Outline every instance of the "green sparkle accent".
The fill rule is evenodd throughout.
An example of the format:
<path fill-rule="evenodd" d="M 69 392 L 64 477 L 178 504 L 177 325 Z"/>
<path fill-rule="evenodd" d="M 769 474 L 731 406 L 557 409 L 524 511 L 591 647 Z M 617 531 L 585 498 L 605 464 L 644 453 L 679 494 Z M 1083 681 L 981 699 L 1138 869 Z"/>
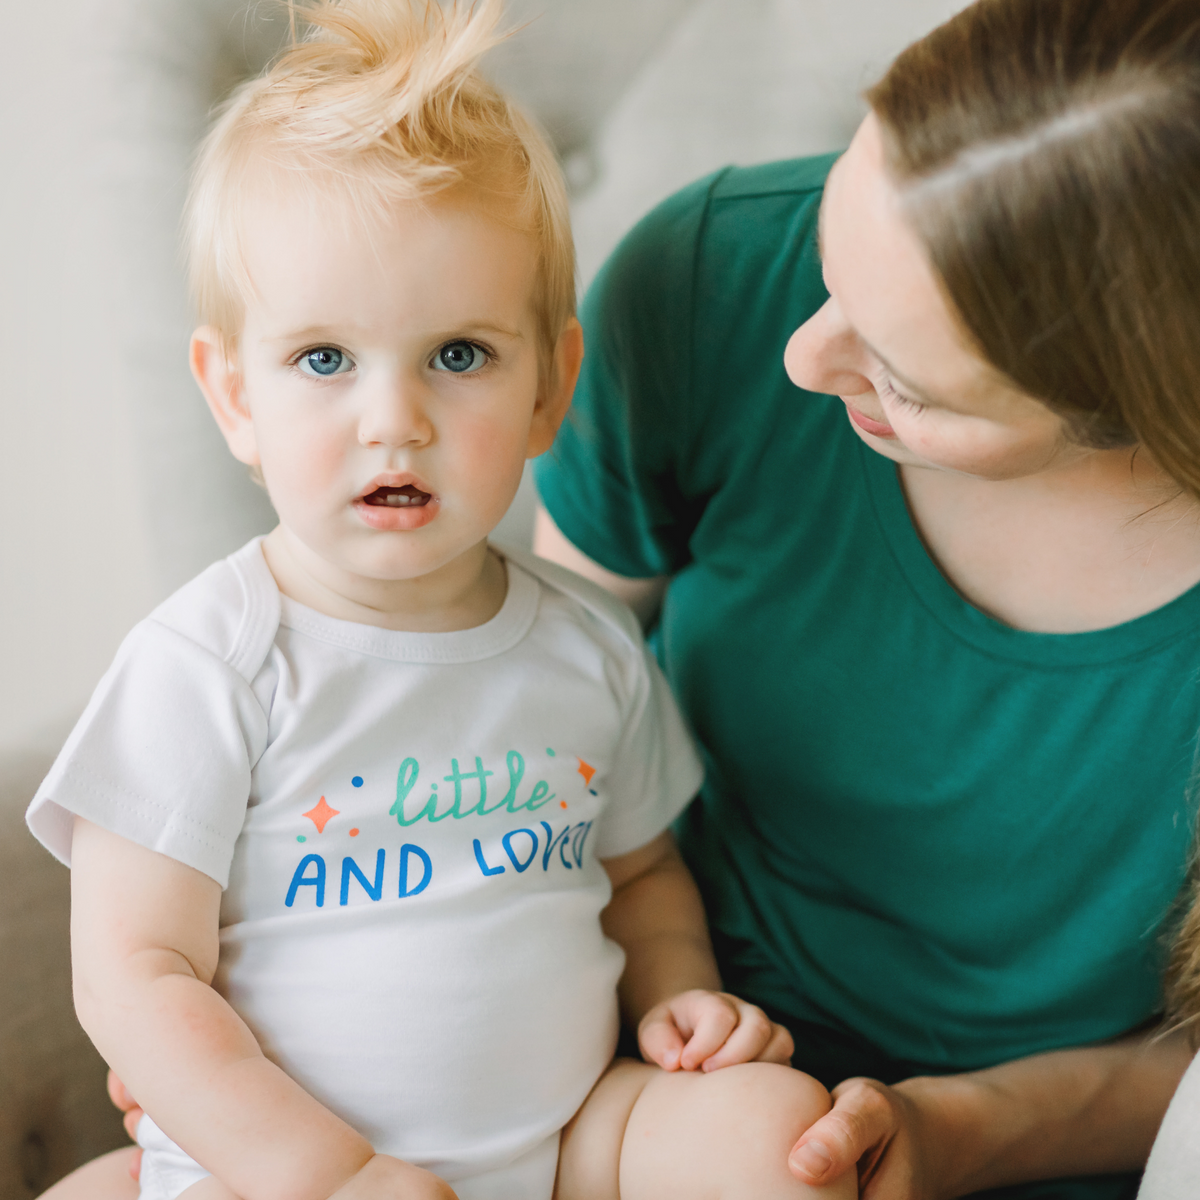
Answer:
<path fill-rule="evenodd" d="M 557 753 L 553 749 L 547 748 L 546 752 L 548 756 L 555 757 Z"/>
<path fill-rule="evenodd" d="M 303 843 L 307 841 L 306 836 L 302 835 L 298 835 L 296 839 L 298 843 Z"/>

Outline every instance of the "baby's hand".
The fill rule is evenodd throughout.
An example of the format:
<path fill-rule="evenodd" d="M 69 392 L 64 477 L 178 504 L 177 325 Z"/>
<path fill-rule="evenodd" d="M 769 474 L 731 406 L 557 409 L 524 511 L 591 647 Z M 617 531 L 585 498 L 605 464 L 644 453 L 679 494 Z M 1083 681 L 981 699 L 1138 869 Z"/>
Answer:
<path fill-rule="evenodd" d="M 789 1064 L 794 1045 L 791 1035 L 783 1026 L 771 1022 L 762 1010 L 730 994 L 697 989 L 682 993 L 652 1008 L 641 1020 L 638 1030 L 639 1045 L 644 1058 L 668 1070 L 702 1070 L 706 1072 L 744 1062 L 759 1061 Z"/>
<path fill-rule="evenodd" d="M 349 1180 L 332 1195 L 328 1200 L 457 1200 L 456 1194 L 444 1180 L 428 1171 L 387 1155 L 376 1154 Z"/>

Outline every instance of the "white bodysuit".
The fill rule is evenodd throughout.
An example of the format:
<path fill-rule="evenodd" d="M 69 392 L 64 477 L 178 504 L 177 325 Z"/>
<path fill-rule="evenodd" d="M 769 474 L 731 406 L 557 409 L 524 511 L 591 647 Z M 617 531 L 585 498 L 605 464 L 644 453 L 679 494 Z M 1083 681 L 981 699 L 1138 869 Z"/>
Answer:
<path fill-rule="evenodd" d="M 636 850 L 664 830 L 699 788 L 702 769 L 665 683 L 630 613 L 600 589 L 532 556 L 507 553 L 508 592 L 500 613 L 479 628 L 440 634 L 401 633 L 332 619 L 281 597 L 255 541 L 181 589 L 129 635 L 28 811 L 32 831 L 65 863 L 75 814 L 208 874 L 223 886 L 217 989 L 251 1027 L 268 1057 L 383 1151 L 444 1176 L 464 1200 L 550 1200 L 559 1135 L 611 1058 L 617 1030 L 615 987 L 624 960 L 597 920 L 611 890 L 599 860 Z M 205 1173 L 147 1119 L 138 1137 L 146 1146 L 142 1196 L 165 1200 Z"/>

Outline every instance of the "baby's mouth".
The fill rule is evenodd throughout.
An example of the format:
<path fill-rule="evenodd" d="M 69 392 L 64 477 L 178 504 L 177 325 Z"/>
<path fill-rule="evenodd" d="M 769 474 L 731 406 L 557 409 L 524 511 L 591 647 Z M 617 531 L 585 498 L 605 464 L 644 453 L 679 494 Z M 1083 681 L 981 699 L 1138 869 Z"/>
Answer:
<path fill-rule="evenodd" d="M 424 506 L 432 499 L 431 495 L 411 485 L 400 487 L 390 487 L 382 486 L 363 496 L 362 501 L 369 505 L 391 507 L 417 507 Z"/>

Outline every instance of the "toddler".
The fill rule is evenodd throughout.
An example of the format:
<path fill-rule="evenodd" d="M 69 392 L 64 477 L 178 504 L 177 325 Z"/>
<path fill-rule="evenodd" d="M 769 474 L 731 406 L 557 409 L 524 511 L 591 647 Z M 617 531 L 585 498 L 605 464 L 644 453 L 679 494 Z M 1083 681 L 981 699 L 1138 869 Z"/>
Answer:
<path fill-rule="evenodd" d="M 475 70 L 497 24 L 491 0 L 470 12 L 418 0 L 326 0 L 306 12 L 312 32 L 233 99 L 202 148 L 188 211 L 190 270 L 203 324 L 192 339 L 192 369 L 233 454 L 260 474 L 279 517 L 278 527 L 188 583 L 130 634 L 29 810 L 30 828 L 72 868 L 76 1009 L 98 1048 L 143 1104 L 141 1194 L 148 1200 L 384 1200 L 704 1200 L 781 1200 L 810 1193 L 787 1172 L 790 1145 L 830 1104 L 821 1085 L 786 1066 L 791 1040 L 756 1009 L 720 992 L 698 897 L 666 829 L 697 790 L 702 770 L 666 687 L 630 614 L 600 589 L 529 555 L 491 548 L 486 539 L 513 499 L 525 460 L 550 448 L 582 359 L 565 197 L 551 153 L 537 133 Z M 618 993 L 648 1063 L 611 1062 L 618 1031 Z"/>

